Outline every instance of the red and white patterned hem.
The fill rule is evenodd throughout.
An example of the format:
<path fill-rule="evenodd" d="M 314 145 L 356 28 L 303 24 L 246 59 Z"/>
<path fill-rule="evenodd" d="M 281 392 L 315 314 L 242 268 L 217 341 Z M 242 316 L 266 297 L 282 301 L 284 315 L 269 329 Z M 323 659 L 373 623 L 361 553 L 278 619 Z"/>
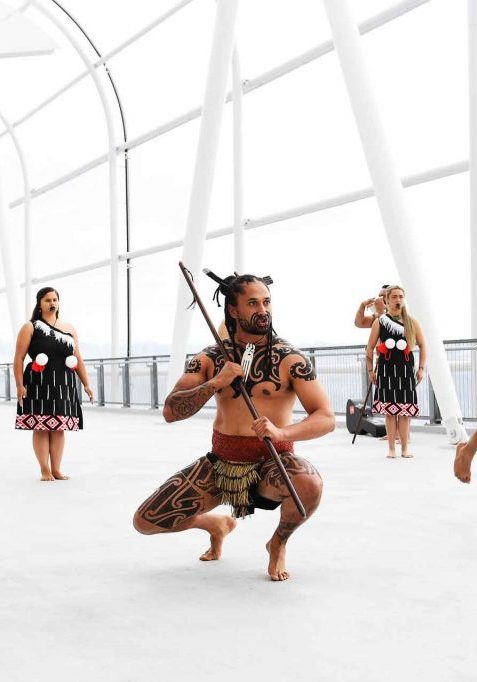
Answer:
<path fill-rule="evenodd" d="M 76 431 L 80 430 L 79 423 L 79 417 L 56 415 L 42 415 L 25 414 L 16 416 L 15 429 L 26 430 L 61 431 Z"/>
<path fill-rule="evenodd" d="M 388 402 L 374 401 L 372 410 L 373 414 L 377 414 L 393 416 L 398 416 L 415 417 L 419 415 L 419 406 L 412 403 L 403 404 L 403 403 Z"/>

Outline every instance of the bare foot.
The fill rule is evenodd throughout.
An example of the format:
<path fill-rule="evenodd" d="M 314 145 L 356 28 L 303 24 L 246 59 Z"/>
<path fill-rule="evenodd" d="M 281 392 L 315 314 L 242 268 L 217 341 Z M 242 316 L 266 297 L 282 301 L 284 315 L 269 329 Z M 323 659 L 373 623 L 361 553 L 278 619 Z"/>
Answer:
<path fill-rule="evenodd" d="M 415 456 L 407 452 L 403 452 L 401 455 L 401 457 L 406 458 L 412 458 Z"/>
<path fill-rule="evenodd" d="M 268 569 L 268 573 L 273 581 L 283 581 L 288 579 L 290 575 L 285 566 L 286 545 L 284 544 L 274 535 L 266 545 L 266 548 L 269 553 L 270 557 Z"/>
<path fill-rule="evenodd" d="M 56 479 L 55 478 L 49 469 L 44 469 L 46 470 L 42 470 L 41 475 L 41 481 L 53 481 Z"/>
<path fill-rule="evenodd" d="M 65 475 L 60 472 L 52 472 L 52 474 L 55 480 L 69 480 L 69 476 Z"/>
<path fill-rule="evenodd" d="M 461 482 L 470 483 L 471 477 L 471 464 L 474 454 L 468 451 L 467 447 L 467 443 L 459 443 L 456 448 L 456 451 L 454 465 L 454 474 Z"/>
<path fill-rule="evenodd" d="M 208 519 L 210 520 L 210 527 L 206 529 L 210 532 L 211 547 L 198 558 L 202 561 L 208 561 L 217 560 L 221 557 L 223 540 L 236 526 L 237 522 L 234 518 L 228 516 L 208 515 Z"/>
<path fill-rule="evenodd" d="M 387 456 L 387 458 L 396 458 L 396 456 L 395 452 L 389 452 Z"/>

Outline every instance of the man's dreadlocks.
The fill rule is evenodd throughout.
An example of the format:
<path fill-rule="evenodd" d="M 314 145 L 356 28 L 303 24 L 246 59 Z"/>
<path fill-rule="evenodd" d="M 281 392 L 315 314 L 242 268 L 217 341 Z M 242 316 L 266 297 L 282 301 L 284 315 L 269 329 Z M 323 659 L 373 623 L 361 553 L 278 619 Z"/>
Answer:
<path fill-rule="evenodd" d="M 231 316 L 228 308 L 229 304 L 235 307 L 237 304 L 237 297 L 244 292 L 245 285 L 255 281 L 263 283 L 269 290 L 269 284 L 274 283 L 270 276 L 260 277 L 251 274 L 237 275 L 232 275 L 222 279 L 209 270 L 203 270 L 206 274 L 219 284 L 214 294 L 213 300 L 217 301 L 218 306 L 220 306 L 219 298 L 219 294 L 224 295 L 225 324 L 232 344 L 233 356 L 235 362 L 240 363 L 240 357 L 237 350 L 235 338 L 235 334 L 237 329 L 237 321 Z M 267 341 L 264 361 L 264 379 L 269 378 L 272 368 L 272 357 L 273 339 L 276 334 L 271 323 L 267 335 Z"/>

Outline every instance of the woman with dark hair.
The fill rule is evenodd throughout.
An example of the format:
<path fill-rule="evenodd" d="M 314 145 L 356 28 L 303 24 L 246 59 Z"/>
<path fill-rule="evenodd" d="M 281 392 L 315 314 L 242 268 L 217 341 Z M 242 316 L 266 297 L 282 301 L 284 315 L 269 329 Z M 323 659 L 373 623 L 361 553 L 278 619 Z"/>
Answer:
<path fill-rule="evenodd" d="M 405 458 L 413 457 L 408 451 L 409 420 L 419 414 L 419 407 L 417 401 L 416 386 L 423 379 L 426 362 L 426 347 L 424 337 L 418 321 L 409 315 L 405 303 L 405 293 L 401 286 L 394 285 L 387 288 L 385 297 L 387 312 L 373 322 L 366 352 L 367 365 L 371 380 L 376 386 L 373 407 L 373 413 L 385 416 L 389 450 L 387 457 L 396 458 L 395 443 L 398 434 L 401 442 L 401 456 Z M 413 350 L 417 345 L 419 349 L 419 367 L 416 373 Z M 378 355 L 377 370 L 373 370 L 373 353 L 376 348 Z"/>
<path fill-rule="evenodd" d="M 78 396 L 76 377 L 77 373 L 91 402 L 93 398 L 85 365 L 80 355 L 76 331 L 71 325 L 59 320 L 59 294 L 53 287 L 44 287 L 38 291 L 35 306 L 30 321 L 23 325 L 18 335 L 14 363 L 14 371 L 17 388 L 17 406 L 16 429 L 33 431 L 33 449 L 40 465 L 42 481 L 66 480 L 60 469 L 64 446 L 64 431 L 75 431 L 83 428 L 82 412 Z M 31 360 L 24 369 L 24 358 L 28 354 Z"/>

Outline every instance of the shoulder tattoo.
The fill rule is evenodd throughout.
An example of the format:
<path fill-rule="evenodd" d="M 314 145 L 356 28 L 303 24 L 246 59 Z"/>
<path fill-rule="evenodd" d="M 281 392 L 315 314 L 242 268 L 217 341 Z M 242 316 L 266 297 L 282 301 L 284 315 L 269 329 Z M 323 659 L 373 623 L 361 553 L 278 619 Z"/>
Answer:
<path fill-rule="evenodd" d="M 204 349 L 203 352 L 206 356 L 208 358 L 212 361 L 213 365 L 213 376 L 217 375 L 225 364 L 225 359 L 220 349 L 217 345 L 213 345 L 215 346 L 210 346 Z M 229 350 L 228 346 L 229 345 L 225 344 L 227 350 Z"/>
<path fill-rule="evenodd" d="M 188 363 L 186 368 L 185 373 L 199 373 L 202 367 L 202 364 L 198 356 L 194 356 L 194 357 L 190 359 Z"/>
<path fill-rule="evenodd" d="M 299 351 L 297 352 L 298 356 L 299 354 L 301 359 L 293 364 L 290 369 L 290 374 L 293 379 L 303 379 L 308 382 L 317 378 L 315 370 L 309 358 Z"/>
<path fill-rule="evenodd" d="M 280 368 L 283 361 L 291 355 L 301 358 L 293 364 L 289 374 L 294 378 L 299 378 L 308 381 L 316 378 L 316 374 L 310 360 L 299 350 L 283 339 L 275 336 L 269 365 L 266 355 L 266 350 L 263 346 L 255 352 L 246 385 L 247 392 L 250 396 L 254 387 L 263 382 L 268 382 L 272 383 L 275 391 L 280 391 L 283 379 L 280 375 Z M 218 346 L 210 346 L 204 350 L 205 355 L 212 360 L 214 367 L 214 376 L 221 370 L 225 363 L 224 358 Z M 232 343 L 228 340 L 225 344 L 226 350 L 232 352 Z M 237 348 L 238 355 L 237 362 L 241 361 L 242 350 Z M 234 388 L 234 399 L 241 394 L 238 389 Z"/>

